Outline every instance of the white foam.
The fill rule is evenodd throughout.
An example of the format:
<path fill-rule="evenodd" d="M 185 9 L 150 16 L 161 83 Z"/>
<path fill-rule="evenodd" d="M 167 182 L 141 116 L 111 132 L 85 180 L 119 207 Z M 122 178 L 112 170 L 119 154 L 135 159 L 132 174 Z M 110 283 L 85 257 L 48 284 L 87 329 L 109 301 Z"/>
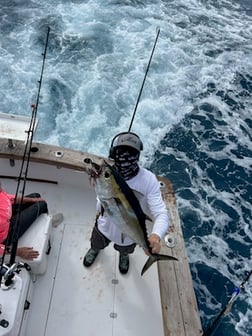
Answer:
<path fill-rule="evenodd" d="M 132 7 L 130 2 L 124 4 L 110 2 L 111 7 L 96 0 L 91 5 L 86 3 L 75 3 L 63 4 L 59 1 L 57 5 L 48 3 L 47 8 L 37 6 L 37 20 L 43 19 L 46 23 L 46 17 L 53 8 L 57 18 L 62 20 L 61 25 L 55 27 L 57 37 L 61 42 L 61 47 L 51 54 L 49 49 L 45 71 L 39 115 L 42 120 L 40 124 L 44 126 L 49 114 L 47 102 L 52 95 L 44 90 L 49 89 L 47 82 L 56 77 L 70 87 L 71 95 L 68 100 L 73 112 L 69 119 L 69 105 L 62 106 L 61 111 L 56 112 L 56 128 L 53 133 L 58 132 L 58 142 L 83 149 L 91 146 L 102 155 L 106 155 L 109 141 L 117 131 L 124 131 L 128 128 L 155 37 L 156 27 L 161 26 L 161 32 L 133 127 L 145 140 L 145 150 L 149 158 L 166 132 L 192 109 L 192 103 L 211 79 L 223 85 L 230 82 L 233 73 L 241 67 L 251 65 L 251 60 L 244 58 L 244 49 L 221 54 L 217 59 L 206 57 L 201 46 L 208 49 L 223 48 L 222 37 L 234 45 L 239 43 L 244 44 L 250 31 L 247 18 L 225 8 L 217 8 L 210 6 L 199 8 L 198 3 L 192 0 L 185 7 L 183 2 L 177 2 L 178 11 L 168 4 L 159 7 L 156 3 L 138 7 Z M 8 66 L 17 72 L 12 95 L 3 99 L 3 106 L 7 106 L 11 97 L 16 97 L 15 111 L 30 114 L 28 106 L 32 97 L 27 97 L 27 90 L 35 97 L 36 93 L 35 81 L 39 74 L 39 57 L 34 57 L 42 45 L 34 47 L 34 40 L 38 32 L 34 32 L 27 24 L 23 30 L 12 32 L 12 41 L 6 39 L 7 43 L 15 44 L 20 40 L 21 47 L 19 59 L 13 59 L 8 52 L 3 53 L 3 59 L 8 61 Z M 93 129 L 103 130 L 103 125 L 112 117 L 114 122 L 105 133 L 101 131 L 103 141 L 96 137 L 92 137 Z M 105 43 L 112 47 L 106 56 L 106 47 L 100 55 L 96 41 L 101 45 Z M 83 61 L 77 68 L 70 58 L 77 53 Z M 83 49 L 70 49 L 67 54 L 67 49 L 75 40 L 77 45 L 83 43 Z M 55 136 L 43 138 L 41 130 L 38 140 L 54 141 Z M 82 128 L 82 135 L 74 132 L 76 124 Z M 192 19 L 198 21 L 197 32 L 191 23 Z M 89 52 L 89 47 L 95 51 L 85 60 L 85 54 Z M 55 40 L 55 30 L 52 26 L 51 37 Z M 113 110 L 117 110 L 117 117 L 110 115 Z M 31 15 L 30 10 L 23 10 L 27 16 Z M 215 26 L 211 27 L 211 21 L 215 21 Z M 33 22 L 31 16 L 27 22 Z M 13 112 L 11 107 L 6 110 Z M 61 137 L 70 140 L 66 142 Z M 39 32 L 41 38 L 43 32 Z"/>

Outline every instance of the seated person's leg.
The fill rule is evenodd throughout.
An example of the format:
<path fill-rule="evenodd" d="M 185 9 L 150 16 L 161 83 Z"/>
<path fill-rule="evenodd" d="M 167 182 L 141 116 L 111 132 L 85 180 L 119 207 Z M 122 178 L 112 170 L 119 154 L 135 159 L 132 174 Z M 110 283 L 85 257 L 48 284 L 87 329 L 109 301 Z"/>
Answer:
<path fill-rule="evenodd" d="M 48 212 L 47 203 L 44 201 L 38 201 L 40 202 L 32 203 L 28 203 L 29 206 L 27 207 L 22 211 L 21 212 L 19 222 L 19 229 L 18 238 L 22 236 L 24 232 L 28 231 L 27 230 L 39 215 L 43 213 L 47 213 Z M 11 225 L 15 225 L 16 217 L 18 216 L 17 214 L 11 217 Z"/>

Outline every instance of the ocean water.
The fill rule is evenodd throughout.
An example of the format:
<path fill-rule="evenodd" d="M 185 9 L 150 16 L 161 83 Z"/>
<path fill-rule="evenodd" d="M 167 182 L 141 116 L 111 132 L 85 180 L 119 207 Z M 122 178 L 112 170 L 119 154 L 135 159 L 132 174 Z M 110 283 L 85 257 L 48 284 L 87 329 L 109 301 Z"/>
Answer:
<path fill-rule="evenodd" d="M 139 134 L 145 144 L 140 163 L 156 173 L 171 178 L 175 191 L 203 328 L 208 326 L 226 303 L 235 286 L 239 286 L 246 274 L 252 267 L 251 255 L 252 241 L 252 21 L 252 0 L 107 0 L 0 0 L 0 111 L 14 114 L 31 115 L 31 104 L 36 102 L 44 46 L 48 25 L 51 29 L 38 111 L 39 124 L 36 133 L 35 140 L 91 152 L 101 155 L 107 155 L 111 139 L 119 132 L 128 130 L 157 32 L 159 26 L 160 33 L 149 71 L 131 130 Z M 230 312 L 222 321 L 214 335 L 219 336 L 252 335 L 252 278 L 235 302 Z"/>

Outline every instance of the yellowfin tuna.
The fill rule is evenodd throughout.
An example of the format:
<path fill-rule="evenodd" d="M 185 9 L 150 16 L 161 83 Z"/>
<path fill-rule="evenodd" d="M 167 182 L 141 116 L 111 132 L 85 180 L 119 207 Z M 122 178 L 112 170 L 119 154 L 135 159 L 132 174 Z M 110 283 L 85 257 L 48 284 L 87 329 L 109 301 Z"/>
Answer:
<path fill-rule="evenodd" d="M 141 275 L 155 262 L 161 260 L 178 260 L 174 257 L 160 254 L 153 254 L 150 247 L 145 223 L 146 219 L 151 220 L 143 211 L 138 200 L 133 191 L 117 171 L 108 163 L 104 160 L 104 164 L 100 166 L 93 164 L 93 168 L 91 171 L 91 177 L 95 179 L 95 187 L 96 193 L 104 209 L 112 219 L 114 224 L 117 225 L 122 233 L 122 241 L 126 235 L 145 250 L 148 251 L 149 257 L 142 270 Z"/>

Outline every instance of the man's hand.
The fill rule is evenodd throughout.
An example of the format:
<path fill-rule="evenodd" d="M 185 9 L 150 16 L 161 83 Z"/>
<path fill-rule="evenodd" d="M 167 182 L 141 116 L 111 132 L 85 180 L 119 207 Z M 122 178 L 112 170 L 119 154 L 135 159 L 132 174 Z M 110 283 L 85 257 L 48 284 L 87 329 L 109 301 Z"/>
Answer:
<path fill-rule="evenodd" d="M 17 256 L 21 257 L 22 258 L 27 260 L 31 260 L 31 261 L 37 258 L 38 258 L 39 254 L 40 253 L 32 248 L 34 247 L 21 247 L 17 248 Z"/>
<path fill-rule="evenodd" d="M 156 234 L 152 233 L 151 235 L 150 233 L 149 239 L 148 237 L 150 245 L 152 252 L 152 253 L 157 254 L 160 252 L 161 246 L 160 241 L 160 237 Z"/>

